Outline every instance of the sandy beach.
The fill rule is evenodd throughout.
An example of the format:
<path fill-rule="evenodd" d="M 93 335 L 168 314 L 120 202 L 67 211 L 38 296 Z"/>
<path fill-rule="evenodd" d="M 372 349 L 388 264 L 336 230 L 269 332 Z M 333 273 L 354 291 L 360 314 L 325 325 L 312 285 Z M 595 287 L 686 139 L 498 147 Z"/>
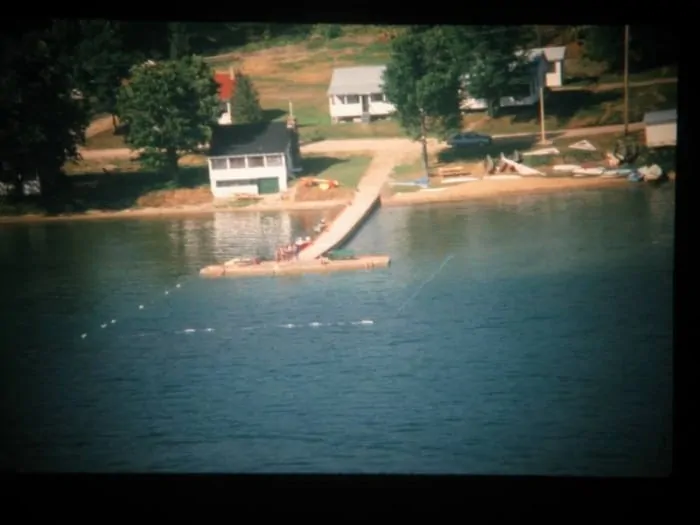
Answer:
<path fill-rule="evenodd" d="M 446 188 L 441 191 L 422 191 L 398 193 L 381 201 L 383 206 L 400 206 L 447 202 L 455 202 L 487 198 L 511 194 L 533 194 L 580 189 L 593 189 L 603 187 L 631 185 L 625 178 L 613 179 L 589 178 L 550 178 L 531 177 L 522 179 L 502 180 L 484 180 L 465 183 Z"/>
<path fill-rule="evenodd" d="M 627 185 L 632 184 L 623 178 L 619 179 L 584 178 L 541 178 L 537 177 L 507 180 L 485 180 L 470 182 L 448 187 L 440 191 L 420 191 L 399 193 L 382 198 L 382 206 L 403 206 L 450 202 L 455 202 L 494 197 L 510 194 L 531 194 Z M 306 201 L 300 202 L 278 201 L 268 203 L 254 204 L 243 207 L 223 207 L 210 204 L 172 208 L 152 208 L 130 209 L 119 211 L 90 211 L 83 213 L 53 216 L 35 215 L 6 216 L 0 217 L 0 223 L 42 222 L 55 221 L 139 218 L 168 218 L 185 216 L 209 215 L 216 213 L 272 212 L 289 211 L 326 210 L 337 208 L 347 205 L 349 201 L 343 200 L 330 200 L 326 201 Z"/>
<path fill-rule="evenodd" d="M 238 213 L 325 210 L 335 209 L 347 205 L 350 201 L 342 200 L 290 202 L 281 201 L 273 203 L 259 204 L 253 204 L 243 207 L 223 207 L 219 205 L 209 204 L 177 207 L 137 208 L 114 211 L 108 211 L 92 210 L 82 213 L 65 214 L 50 216 L 35 214 L 30 214 L 11 216 L 0 216 L 0 224 L 31 222 L 46 222 L 84 220 L 117 219 L 137 218 L 141 219 L 158 218 L 165 219 L 184 216 L 210 215 L 216 213 Z"/>

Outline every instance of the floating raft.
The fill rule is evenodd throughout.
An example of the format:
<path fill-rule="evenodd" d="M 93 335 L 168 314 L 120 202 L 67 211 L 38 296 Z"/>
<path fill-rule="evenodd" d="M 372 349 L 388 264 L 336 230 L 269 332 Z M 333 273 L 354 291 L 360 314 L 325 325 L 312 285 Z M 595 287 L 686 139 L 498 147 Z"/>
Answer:
<path fill-rule="evenodd" d="M 387 268 L 390 264 L 390 256 L 360 256 L 353 259 L 322 261 L 317 259 L 309 261 L 292 261 L 280 262 L 266 261 L 256 264 L 244 266 L 226 265 L 216 265 L 208 266 L 200 270 L 200 275 L 206 277 L 243 277 L 266 276 L 298 275 L 308 273 L 329 273 L 338 271 L 367 270 L 379 268 Z"/>

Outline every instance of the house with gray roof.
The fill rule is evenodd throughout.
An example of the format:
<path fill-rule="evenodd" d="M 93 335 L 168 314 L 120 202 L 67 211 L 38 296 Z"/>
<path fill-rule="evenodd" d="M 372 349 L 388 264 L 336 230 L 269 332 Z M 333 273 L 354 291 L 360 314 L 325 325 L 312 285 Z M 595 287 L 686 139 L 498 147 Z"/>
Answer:
<path fill-rule="evenodd" d="M 545 70 L 545 87 L 561 87 L 564 83 L 564 63 L 566 56 L 566 46 L 551 46 L 549 47 L 531 49 L 526 52 L 527 56 L 533 61 L 539 58 L 543 59 Z"/>
<path fill-rule="evenodd" d="M 337 123 L 343 121 L 358 121 L 367 122 L 377 118 L 387 117 L 395 112 L 395 107 L 387 100 L 383 90 L 383 73 L 387 66 L 366 66 L 334 68 L 327 94 L 329 99 L 329 111 L 332 123 Z"/>
<path fill-rule="evenodd" d="M 500 107 L 530 106 L 539 102 L 540 87 L 558 87 L 563 85 L 563 68 L 566 52 L 566 47 L 554 47 L 535 48 L 522 51 L 515 55 L 519 58 L 525 58 L 526 66 L 517 70 L 514 63 L 511 73 L 515 75 L 520 75 L 521 82 L 513 82 L 513 93 L 500 99 Z M 469 80 L 466 74 L 463 81 L 461 108 L 465 110 L 483 110 L 488 108 L 487 100 L 470 97 L 468 85 Z"/>

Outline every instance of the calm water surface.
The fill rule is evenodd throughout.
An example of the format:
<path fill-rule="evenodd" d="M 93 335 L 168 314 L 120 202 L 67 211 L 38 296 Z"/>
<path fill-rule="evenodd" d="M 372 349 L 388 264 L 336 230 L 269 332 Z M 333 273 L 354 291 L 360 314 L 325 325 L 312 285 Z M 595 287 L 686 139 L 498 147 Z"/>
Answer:
<path fill-rule="evenodd" d="M 207 218 L 0 225 L 2 410 L 0 467 L 12 469 L 78 471 L 459 473 L 482 474 L 662 475 L 669 473 L 671 460 L 673 187 L 631 187 L 536 196 L 519 196 L 447 206 L 381 209 L 351 244 L 355 250 L 389 253 L 394 259 L 390 270 L 280 279 L 202 280 L 194 275 L 201 266 L 240 254 L 269 253 L 273 246 L 313 225 L 315 216 L 221 214 Z"/>

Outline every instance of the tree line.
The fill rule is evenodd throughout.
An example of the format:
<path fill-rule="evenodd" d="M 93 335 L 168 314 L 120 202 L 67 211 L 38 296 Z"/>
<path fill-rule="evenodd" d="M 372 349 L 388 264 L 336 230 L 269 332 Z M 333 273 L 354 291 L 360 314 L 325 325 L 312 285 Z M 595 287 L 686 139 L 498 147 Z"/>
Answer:
<path fill-rule="evenodd" d="M 117 115 L 127 130 L 126 143 L 134 149 L 143 150 L 142 160 L 146 165 L 171 172 L 177 177 L 177 159 L 208 141 L 211 128 L 216 122 L 221 111 L 218 96 L 218 87 L 208 66 L 199 55 L 203 49 L 219 47 L 217 29 L 225 34 L 228 42 L 247 42 L 266 30 L 260 23 L 234 27 L 230 24 L 116 22 L 105 20 L 50 20 L 21 25 L 10 23 L 0 35 L 2 75 L 0 81 L 0 182 L 14 182 L 19 198 L 23 179 L 38 177 L 45 195 L 59 191 L 66 181 L 61 169 L 65 163 L 79 158 L 79 146 L 84 143 L 86 127 L 96 114 L 112 114 L 115 126 Z M 243 74 L 237 73 L 239 88 L 235 92 L 234 117 L 239 122 L 261 119 L 262 115 L 254 86 Z M 282 29 L 270 33 L 276 36 Z"/>
<path fill-rule="evenodd" d="M 64 21 L 50 20 L 27 24 L 9 23 L 0 31 L 2 75 L 0 79 L 0 159 L 3 179 L 38 175 L 44 194 L 59 190 L 64 179 L 61 168 L 68 160 L 77 159 L 87 126 L 95 114 L 115 114 L 127 127 L 126 141 L 132 148 L 142 150 L 144 162 L 177 174 L 177 157 L 207 142 L 220 111 L 216 82 L 201 55 L 280 36 L 302 38 L 318 31 L 337 36 L 332 27 L 291 24 L 249 24 L 182 22 L 120 22 L 105 20 Z M 509 92 L 517 78 L 512 68 L 526 69 L 527 63 L 514 63 L 514 51 L 531 45 L 538 38 L 535 26 L 412 26 L 402 28 L 392 42 L 386 77 L 386 95 L 397 107 L 400 124 L 417 139 L 432 132 L 443 133 L 459 128 L 459 92 L 464 75 L 468 75 L 471 95 L 489 100 L 490 111 L 496 112 L 498 99 Z M 635 63 L 664 60 L 673 54 L 673 41 L 655 31 L 632 28 Z M 587 47 L 614 65 L 620 54 L 620 26 L 584 29 Z M 249 79 L 237 73 L 233 118 L 238 122 L 262 119 L 256 91 Z"/>

